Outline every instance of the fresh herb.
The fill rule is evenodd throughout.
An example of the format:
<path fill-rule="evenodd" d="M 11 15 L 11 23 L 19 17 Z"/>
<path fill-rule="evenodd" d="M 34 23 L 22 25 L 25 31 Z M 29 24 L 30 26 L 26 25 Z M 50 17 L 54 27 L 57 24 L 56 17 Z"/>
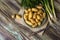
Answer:
<path fill-rule="evenodd" d="M 21 3 L 22 6 L 26 8 L 27 6 L 27 8 L 31 8 L 34 7 L 40 3 L 40 0 L 22 0 Z"/>

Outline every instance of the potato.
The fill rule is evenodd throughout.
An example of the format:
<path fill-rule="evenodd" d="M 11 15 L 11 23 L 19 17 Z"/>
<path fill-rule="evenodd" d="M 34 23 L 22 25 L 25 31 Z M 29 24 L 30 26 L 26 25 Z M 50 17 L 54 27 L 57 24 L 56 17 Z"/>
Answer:
<path fill-rule="evenodd" d="M 32 11 L 37 12 L 39 10 L 36 8 L 32 8 Z"/>
<path fill-rule="evenodd" d="M 43 18 L 41 18 L 40 20 L 42 23 L 43 19 Z"/>
<path fill-rule="evenodd" d="M 32 12 L 29 12 L 28 20 L 29 19 L 31 19 L 33 15 Z"/>
<path fill-rule="evenodd" d="M 30 9 L 29 7 L 28 12 L 31 12 L 31 8 Z"/>
<path fill-rule="evenodd" d="M 43 16 L 44 15 L 40 14 L 40 18 L 43 18 Z"/>
<path fill-rule="evenodd" d="M 37 19 L 36 18 L 37 13 L 34 13 L 33 15 L 33 19 Z"/>
<path fill-rule="evenodd" d="M 20 19 L 21 17 L 22 16 L 16 15 L 16 19 Z"/>
<path fill-rule="evenodd" d="M 32 25 L 33 28 L 37 27 L 37 23 L 34 23 L 36 24 Z"/>
<path fill-rule="evenodd" d="M 28 13 L 28 10 L 24 10 L 25 13 Z"/>
<path fill-rule="evenodd" d="M 40 10 L 36 13 L 39 14 L 43 14 L 43 12 L 44 11 Z"/>
<path fill-rule="evenodd" d="M 30 22 L 34 24 L 35 22 L 33 19 L 29 20 L 32 21 Z"/>
<path fill-rule="evenodd" d="M 29 21 L 25 20 L 27 24 L 32 26 L 32 23 Z"/>
<path fill-rule="evenodd" d="M 46 14 L 47 13 L 43 13 L 43 18 L 45 18 Z"/>
<path fill-rule="evenodd" d="M 14 18 L 15 18 L 13 14 L 11 17 Z"/>
<path fill-rule="evenodd" d="M 39 6 L 35 6 L 37 7 L 35 8 L 42 9 L 42 5 L 37 5 Z"/>
<path fill-rule="evenodd" d="M 28 14 L 26 12 L 24 15 L 24 19 L 27 20 L 28 16 Z"/>
<path fill-rule="evenodd" d="M 42 24 L 40 23 L 42 22 L 38 22 L 38 25 Z"/>
<path fill-rule="evenodd" d="M 37 17 L 38 21 L 40 18 L 40 16 L 38 14 Z"/>
<path fill-rule="evenodd" d="M 37 19 L 34 20 L 37 22 L 39 22 L 39 20 Z"/>

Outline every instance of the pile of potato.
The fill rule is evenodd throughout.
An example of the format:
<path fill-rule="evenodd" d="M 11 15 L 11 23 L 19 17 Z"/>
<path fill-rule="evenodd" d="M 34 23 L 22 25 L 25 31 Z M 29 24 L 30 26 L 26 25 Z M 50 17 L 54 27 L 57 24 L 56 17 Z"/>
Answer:
<path fill-rule="evenodd" d="M 43 20 L 46 16 L 46 13 L 41 9 L 43 9 L 41 5 L 36 6 L 35 8 L 31 8 L 25 9 L 24 14 L 24 21 L 29 25 L 34 28 L 41 25 L 41 24 Z"/>

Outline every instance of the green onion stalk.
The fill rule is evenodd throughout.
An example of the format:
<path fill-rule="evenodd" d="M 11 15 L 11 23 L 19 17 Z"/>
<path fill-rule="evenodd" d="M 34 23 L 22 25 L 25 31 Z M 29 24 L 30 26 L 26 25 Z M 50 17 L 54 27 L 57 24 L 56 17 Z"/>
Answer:
<path fill-rule="evenodd" d="M 41 2 L 44 6 L 45 10 L 47 14 L 48 19 L 50 26 L 51 26 L 55 29 L 59 31 L 60 25 L 60 23 L 57 18 L 56 15 L 54 7 L 54 0 L 42 0 Z"/>

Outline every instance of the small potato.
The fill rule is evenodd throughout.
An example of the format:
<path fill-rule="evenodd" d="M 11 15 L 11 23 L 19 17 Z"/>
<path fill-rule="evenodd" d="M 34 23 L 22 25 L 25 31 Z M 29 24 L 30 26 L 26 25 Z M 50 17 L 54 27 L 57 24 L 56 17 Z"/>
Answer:
<path fill-rule="evenodd" d="M 25 15 L 24 13 L 24 19 L 27 20 L 28 16 L 27 12 Z"/>
<path fill-rule="evenodd" d="M 37 19 L 40 19 L 40 17 L 41 16 L 37 15 Z"/>
<path fill-rule="evenodd" d="M 11 17 L 14 18 L 15 18 L 13 14 Z"/>
<path fill-rule="evenodd" d="M 36 24 L 32 25 L 33 28 L 37 27 L 37 23 L 34 23 Z"/>
<path fill-rule="evenodd" d="M 16 19 L 20 19 L 22 17 L 20 15 L 16 15 Z"/>
<path fill-rule="evenodd" d="M 35 8 L 42 9 L 42 6 L 40 5 L 39 6 L 35 6 L 37 7 Z"/>
<path fill-rule="evenodd" d="M 27 16 L 24 16 L 24 19 L 27 20 Z"/>
<path fill-rule="evenodd" d="M 31 9 L 29 7 L 28 12 L 31 12 Z"/>
<path fill-rule="evenodd" d="M 40 17 L 43 18 L 43 16 L 44 15 L 40 14 Z"/>
<path fill-rule="evenodd" d="M 32 26 L 32 23 L 30 21 L 26 21 L 27 24 Z"/>
<path fill-rule="evenodd" d="M 41 25 L 41 22 L 38 22 L 38 25 Z"/>
<path fill-rule="evenodd" d="M 37 13 L 34 13 L 33 15 L 33 19 L 37 19 L 36 18 Z"/>
<path fill-rule="evenodd" d="M 43 20 L 43 19 L 41 16 L 40 19 L 37 20 L 41 21 Z"/>
<path fill-rule="evenodd" d="M 29 19 L 31 19 L 33 15 L 32 12 L 29 12 L 28 20 Z"/>
<path fill-rule="evenodd" d="M 43 13 L 43 18 L 45 18 L 46 14 L 47 13 Z"/>
<path fill-rule="evenodd" d="M 39 20 L 37 19 L 34 20 L 37 22 L 39 22 Z"/>
<path fill-rule="evenodd" d="M 41 21 L 43 21 L 42 17 L 40 20 Z"/>
<path fill-rule="evenodd" d="M 30 14 L 26 13 L 24 14 L 27 16 Z"/>
<path fill-rule="evenodd" d="M 33 19 L 29 20 L 32 21 L 30 22 L 34 24 L 35 22 Z"/>
<path fill-rule="evenodd" d="M 28 13 L 28 10 L 24 10 L 25 13 Z"/>
<path fill-rule="evenodd" d="M 36 13 L 40 14 L 43 13 L 43 12 L 44 11 L 40 10 Z"/>
<path fill-rule="evenodd" d="M 33 8 L 32 7 L 32 11 L 37 12 L 38 10 L 39 9 Z"/>

